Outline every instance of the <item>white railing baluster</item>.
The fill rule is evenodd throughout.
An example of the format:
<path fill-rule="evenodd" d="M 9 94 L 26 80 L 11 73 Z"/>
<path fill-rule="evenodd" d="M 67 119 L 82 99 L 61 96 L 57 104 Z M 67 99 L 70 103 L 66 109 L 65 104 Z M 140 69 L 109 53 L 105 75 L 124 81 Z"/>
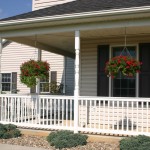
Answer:
<path fill-rule="evenodd" d="M 60 99 L 58 99 L 58 126 L 60 126 Z"/>
<path fill-rule="evenodd" d="M 133 113 L 134 102 L 132 101 L 131 105 L 132 109 L 132 115 L 131 122 L 132 120 L 131 125 L 131 130 L 133 133 L 134 129 L 134 124 L 133 115 L 134 111 Z"/>
<path fill-rule="evenodd" d="M 127 123 L 127 129 L 126 129 L 128 132 L 129 128 L 129 101 L 127 101 L 127 119 L 126 117 L 127 121 L 126 125 Z"/>
<path fill-rule="evenodd" d="M 70 128 L 72 125 L 72 99 L 70 99 Z"/>
<path fill-rule="evenodd" d="M 66 125 L 68 128 L 68 99 L 66 99 Z"/>
<path fill-rule="evenodd" d="M 138 130 L 139 124 L 138 120 L 139 116 L 139 101 L 137 101 L 137 116 L 136 120 L 137 128 L 137 132 L 139 132 L 139 128 Z"/>
<path fill-rule="evenodd" d="M 54 124 L 56 127 L 56 107 L 57 109 L 56 103 L 57 99 L 54 99 Z"/>
<path fill-rule="evenodd" d="M 99 110 L 99 120 L 98 118 L 99 122 L 98 120 L 99 124 L 99 130 L 101 127 L 100 128 L 101 122 L 101 112 L 100 114 L 101 108 L 101 101 L 99 99 L 98 103 L 99 107 L 98 112 Z"/>
<path fill-rule="evenodd" d="M 46 121 L 47 126 L 48 124 L 48 98 L 46 98 L 46 118 L 47 116 Z"/>
<path fill-rule="evenodd" d="M 108 108 L 107 106 L 108 110 L 108 117 L 107 115 L 108 121 L 108 130 L 110 130 L 110 101 L 108 99 Z"/>
<path fill-rule="evenodd" d="M 26 124 L 27 118 L 27 98 L 23 99 L 25 100 L 24 105 L 24 110 L 25 122 Z"/>
<path fill-rule="evenodd" d="M 64 99 L 62 99 L 62 107 L 63 105 L 62 110 L 62 126 L 64 126 Z"/>
<path fill-rule="evenodd" d="M 121 121 L 122 119 L 122 125 L 121 129 L 123 132 L 124 128 L 124 112 L 125 104 L 123 100 L 122 105 L 122 116 Z"/>
<path fill-rule="evenodd" d="M 90 109 L 90 118 L 89 122 L 90 124 L 90 128 L 92 128 L 92 101 L 90 99 L 90 104 L 89 109 L 90 107 L 89 111 Z"/>
<path fill-rule="evenodd" d="M 5 97 L 5 121 L 8 121 L 6 120 L 7 114 L 7 97 Z"/>
<path fill-rule="evenodd" d="M 145 102 L 142 102 L 142 126 L 141 125 L 142 130 L 141 130 L 143 133 L 143 119 L 144 115 L 143 117 L 144 114 L 143 109 L 144 105 L 143 104 Z"/>
<path fill-rule="evenodd" d="M 147 119 L 146 124 L 146 132 L 148 132 L 149 126 L 149 102 L 146 102 L 146 107 L 147 105 L 146 109 L 147 107 L 146 117 L 146 121 Z"/>

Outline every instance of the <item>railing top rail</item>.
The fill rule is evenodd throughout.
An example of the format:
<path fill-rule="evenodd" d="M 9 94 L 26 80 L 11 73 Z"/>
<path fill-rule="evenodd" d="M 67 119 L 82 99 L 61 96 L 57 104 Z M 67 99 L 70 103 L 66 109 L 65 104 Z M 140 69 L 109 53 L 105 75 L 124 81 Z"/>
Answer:
<path fill-rule="evenodd" d="M 10 98 L 45 98 L 60 99 L 74 99 L 74 96 L 70 96 L 60 95 L 27 95 L 13 94 L 0 94 L 0 97 L 5 98 L 5 97 Z"/>
<path fill-rule="evenodd" d="M 139 101 L 137 102 L 145 101 L 143 102 L 149 101 L 150 103 L 150 98 L 146 98 L 136 97 L 98 97 L 94 96 L 96 97 L 92 96 L 81 96 L 80 95 L 79 100 L 91 100 L 95 101 L 96 100 L 111 101 L 136 101 L 134 102 Z"/>

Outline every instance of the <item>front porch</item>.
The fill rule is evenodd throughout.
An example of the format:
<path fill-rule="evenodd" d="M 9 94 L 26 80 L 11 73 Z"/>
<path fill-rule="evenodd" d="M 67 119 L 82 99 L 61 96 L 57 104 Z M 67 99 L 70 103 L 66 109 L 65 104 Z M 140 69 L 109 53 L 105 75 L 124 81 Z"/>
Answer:
<path fill-rule="evenodd" d="M 0 123 L 12 123 L 24 128 L 54 129 L 59 131 L 59 129 L 87 132 L 108 134 L 135 135 L 142 134 L 150 136 L 150 91 L 149 93 L 150 85 L 150 37 L 150 26 L 149 9 L 140 9 L 131 9 L 96 12 L 82 14 L 57 15 L 45 17 L 30 18 L 20 15 L 18 19 L 11 20 L 12 18 L 4 20 L 0 23 L 0 60 L 1 62 L 2 44 L 2 38 L 31 46 L 39 49 L 39 50 L 44 50 L 68 57 L 75 58 L 75 77 L 74 96 L 64 96 L 39 95 L 39 88 L 37 88 L 37 95 L 10 95 L 0 94 Z M 124 46 L 125 40 L 125 34 L 127 37 L 126 45 L 134 45 L 135 49 L 137 52 L 135 56 L 137 60 L 143 61 L 142 72 L 139 77 L 137 74 L 134 83 L 134 95 L 131 91 L 130 95 L 134 98 L 124 95 L 128 97 L 112 97 L 116 94 L 112 94 L 112 80 L 106 76 L 104 70 L 105 64 L 112 56 L 112 46 Z"/>
<path fill-rule="evenodd" d="M 88 133 L 100 133 L 110 135 L 137 135 L 142 134 L 150 136 L 150 98 L 134 98 L 98 97 L 90 97 L 80 96 L 78 102 L 78 108 L 79 110 L 77 114 L 75 114 L 74 107 L 74 96 L 58 96 L 36 95 L 32 96 L 14 95 L 6 95 L 2 94 L 0 97 L 0 123 L 11 123 L 23 128 L 34 128 L 39 129 L 58 130 L 62 129 L 65 130 L 80 131 Z M 75 123 L 74 116 L 78 117 L 78 121 Z"/>

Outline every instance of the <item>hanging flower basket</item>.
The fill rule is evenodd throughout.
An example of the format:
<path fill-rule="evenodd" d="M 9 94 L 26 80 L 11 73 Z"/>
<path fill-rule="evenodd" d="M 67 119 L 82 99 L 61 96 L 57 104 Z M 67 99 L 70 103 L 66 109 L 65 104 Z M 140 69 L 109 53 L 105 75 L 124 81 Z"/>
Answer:
<path fill-rule="evenodd" d="M 23 63 L 20 67 L 21 75 L 20 73 L 20 78 L 21 82 L 28 86 L 28 87 L 32 87 L 36 86 L 37 83 L 36 78 L 43 79 L 43 78 L 47 78 L 49 75 L 49 70 L 50 68 L 49 63 L 48 63 L 45 61 L 40 61 L 30 60 L 28 61 Z"/>
<path fill-rule="evenodd" d="M 106 63 L 105 72 L 109 78 L 110 77 L 115 78 L 117 76 L 119 72 L 121 72 L 123 76 L 132 77 L 133 77 L 137 74 L 135 73 L 139 73 L 140 71 L 140 67 L 141 69 L 142 62 L 140 62 L 136 60 L 129 56 L 118 56 L 114 57 L 109 61 Z"/>

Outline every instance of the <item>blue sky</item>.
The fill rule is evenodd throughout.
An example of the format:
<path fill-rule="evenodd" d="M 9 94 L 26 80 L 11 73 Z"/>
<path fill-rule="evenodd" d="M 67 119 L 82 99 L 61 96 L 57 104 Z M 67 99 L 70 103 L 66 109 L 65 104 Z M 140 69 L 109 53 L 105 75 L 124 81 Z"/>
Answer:
<path fill-rule="evenodd" d="M 23 13 L 28 12 L 32 10 L 32 0 L 0 0 L 0 19 L 12 16 Z"/>

